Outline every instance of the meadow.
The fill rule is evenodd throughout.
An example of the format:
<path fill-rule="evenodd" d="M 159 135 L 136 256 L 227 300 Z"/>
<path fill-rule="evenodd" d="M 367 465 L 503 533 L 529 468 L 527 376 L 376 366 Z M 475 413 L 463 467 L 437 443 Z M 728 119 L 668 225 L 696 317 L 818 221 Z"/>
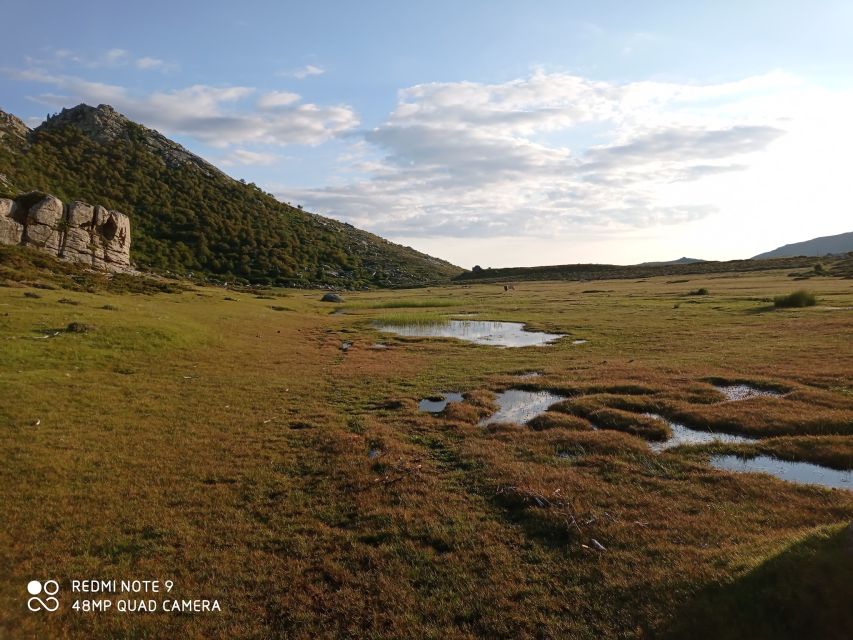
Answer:
<path fill-rule="evenodd" d="M 846 638 L 853 636 L 853 532 L 853 491 L 793 484 L 762 474 L 737 474 L 714 469 L 707 461 L 715 453 L 765 454 L 849 470 L 853 465 L 853 280 L 813 277 L 804 286 L 818 298 L 815 307 L 774 308 L 773 299 L 803 288 L 786 270 L 579 282 L 521 282 L 508 292 L 498 284 L 459 284 L 410 290 L 345 293 L 343 304 L 320 303 L 321 291 L 170 286 L 121 287 L 47 275 L 36 267 L 7 271 L 0 292 L 0 423 L 3 427 L 0 516 L 0 637 L 15 638 Z M 221 613 L 80 613 L 71 609 L 70 579 L 172 579 L 178 597 L 218 599 Z M 529 328 L 568 336 L 549 346 L 505 349 L 449 339 L 403 337 L 377 330 L 376 324 L 458 317 L 525 322 Z M 479 424 L 494 408 L 495 394 L 509 388 L 550 391 L 566 398 L 533 424 Z M 644 412 L 700 427 L 760 438 L 748 444 L 717 444 L 652 451 L 660 426 Z M 26 610 L 26 583 L 37 576 L 61 581 L 61 608 L 55 613 L 32 614 Z M 716 386 L 747 383 L 782 393 L 726 403 Z M 418 411 L 418 400 L 453 390 L 467 396 L 436 416 Z"/>

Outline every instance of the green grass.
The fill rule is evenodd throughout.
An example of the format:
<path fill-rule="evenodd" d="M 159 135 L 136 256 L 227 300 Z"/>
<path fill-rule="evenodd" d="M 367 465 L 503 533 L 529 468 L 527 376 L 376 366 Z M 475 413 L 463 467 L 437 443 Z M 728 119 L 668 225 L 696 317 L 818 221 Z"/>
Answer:
<path fill-rule="evenodd" d="M 455 300 L 447 299 L 428 298 L 424 299 L 398 299 L 347 303 L 342 307 L 345 309 L 388 309 L 411 308 L 437 308 L 458 306 L 459 302 Z"/>
<path fill-rule="evenodd" d="M 853 492 L 792 485 L 768 476 L 725 473 L 708 466 L 709 448 L 651 452 L 640 413 L 654 412 L 762 437 L 756 443 L 733 448 L 845 467 L 851 460 L 853 385 L 850 366 L 853 293 L 847 280 L 815 277 L 813 290 L 828 306 L 787 313 L 755 313 L 791 287 L 786 271 L 691 278 L 691 286 L 713 289 L 714 304 L 671 304 L 684 293 L 662 279 L 597 282 L 606 295 L 584 294 L 589 282 L 525 283 L 508 296 L 499 285 L 347 293 L 348 313 L 333 316 L 317 291 L 274 290 L 279 312 L 255 292 L 192 287 L 177 293 L 73 289 L 76 273 L 49 273 L 31 266 L 25 278 L 57 287 L 0 286 L 0 483 L 4 487 L 0 510 L 0 638 L 497 638 L 802 637 L 846 637 L 851 626 L 848 556 L 842 532 L 853 517 Z M 377 330 L 373 322 L 386 316 L 404 321 L 442 319 L 442 308 L 373 307 L 377 302 L 423 300 L 458 302 L 457 309 L 586 338 L 587 344 L 503 349 L 450 340 L 410 340 Z M 69 579 L 174 579 L 178 596 L 220 599 L 222 614 L 77 615 L 70 610 Z M 480 426 L 499 392 L 510 386 L 550 390 L 568 399 L 533 424 Z M 25 586 L 35 575 L 63 580 L 62 609 L 47 617 L 26 612 Z M 785 396 L 724 403 L 714 383 L 745 382 L 786 392 Z M 436 417 L 417 411 L 418 399 L 448 391 L 466 392 L 466 399 Z M 63 331 L 73 321 L 92 327 L 86 334 Z M 525 371 L 542 371 L 541 377 L 518 379 Z M 599 413 L 595 430 L 586 418 Z"/>

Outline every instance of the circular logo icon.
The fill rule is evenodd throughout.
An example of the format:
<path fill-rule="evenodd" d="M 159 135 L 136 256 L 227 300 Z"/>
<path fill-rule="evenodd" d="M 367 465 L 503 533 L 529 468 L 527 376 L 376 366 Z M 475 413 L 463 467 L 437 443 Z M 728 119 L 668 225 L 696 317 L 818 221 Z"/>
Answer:
<path fill-rule="evenodd" d="M 56 611 L 59 606 L 59 601 L 55 596 L 59 590 L 59 583 L 54 580 L 48 580 L 43 583 L 38 580 L 32 580 L 27 585 L 27 591 L 31 596 L 27 603 L 29 610 L 35 612 L 43 610 L 50 612 Z M 46 598 L 41 598 L 39 594 L 44 594 Z"/>

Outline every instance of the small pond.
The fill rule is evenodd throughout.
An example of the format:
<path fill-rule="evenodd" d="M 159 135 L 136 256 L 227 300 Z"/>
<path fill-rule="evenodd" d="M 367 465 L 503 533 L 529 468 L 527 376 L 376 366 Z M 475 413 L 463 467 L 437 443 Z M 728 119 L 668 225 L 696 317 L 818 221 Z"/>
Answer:
<path fill-rule="evenodd" d="M 543 332 L 525 331 L 523 323 L 490 321 L 462 320 L 449 320 L 430 323 L 416 323 L 404 325 L 387 325 L 379 324 L 378 328 L 382 331 L 410 337 L 433 337 L 456 338 L 478 344 L 507 347 L 539 346 L 551 343 L 561 338 L 563 334 L 552 334 Z"/>
<path fill-rule="evenodd" d="M 813 484 L 833 488 L 853 490 L 853 471 L 840 471 L 805 462 L 792 462 L 762 455 L 751 458 L 743 458 L 733 455 L 715 455 L 710 458 L 711 465 L 718 469 L 737 472 L 745 472 L 764 473 L 772 475 L 783 480 L 800 484 Z"/>
<path fill-rule="evenodd" d="M 454 392 L 442 394 L 441 399 L 424 398 L 420 401 L 418 407 L 420 411 L 432 413 L 439 413 L 445 409 L 448 403 L 453 402 L 461 402 L 463 399 L 463 394 Z"/>
<path fill-rule="evenodd" d="M 778 391 L 760 388 L 745 384 L 737 384 L 735 385 L 717 385 L 716 387 L 725 397 L 727 401 L 739 401 L 757 397 L 778 397 L 784 395 Z"/>
<path fill-rule="evenodd" d="M 510 389 L 497 395 L 497 402 L 500 408 L 495 414 L 481 421 L 481 425 L 492 423 L 513 423 L 524 424 L 538 415 L 546 411 L 549 407 L 566 398 L 546 391 L 527 391 L 515 389 Z"/>
<path fill-rule="evenodd" d="M 749 443 L 754 439 L 742 436 L 696 429 L 690 428 L 684 425 L 673 422 L 657 414 L 651 413 L 645 413 L 644 415 L 662 420 L 668 423 L 672 432 L 672 437 L 662 442 L 649 442 L 650 449 L 658 452 L 681 445 L 697 445 L 715 442 L 734 444 Z"/>

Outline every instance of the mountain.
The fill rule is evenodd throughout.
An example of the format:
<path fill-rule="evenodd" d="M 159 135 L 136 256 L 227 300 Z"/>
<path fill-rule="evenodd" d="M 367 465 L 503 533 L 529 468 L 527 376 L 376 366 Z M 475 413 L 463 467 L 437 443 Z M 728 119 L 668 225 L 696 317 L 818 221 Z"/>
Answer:
<path fill-rule="evenodd" d="M 669 265 L 692 264 L 697 263 L 704 262 L 706 260 L 683 257 L 678 259 L 669 261 L 657 261 L 640 263 L 636 266 L 662 266 Z"/>
<path fill-rule="evenodd" d="M 844 254 L 853 251 L 853 231 L 841 234 L 816 238 L 806 241 L 785 245 L 771 251 L 757 255 L 752 259 L 759 259 L 800 256 L 812 256 L 817 257 L 832 254 Z"/>
<path fill-rule="evenodd" d="M 138 267 L 161 272 L 205 274 L 213 279 L 296 286 L 333 286 L 350 288 L 368 286 L 415 286 L 448 279 L 463 270 L 449 263 L 394 243 L 349 225 L 282 203 L 253 184 L 232 179 L 213 165 L 155 131 L 133 122 L 107 105 L 93 107 L 82 104 L 51 117 L 33 131 L 13 115 L 0 111 L 0 197 L 10 197 L 34 190 L 50 193 L 65 201 L 78 199 L 101 204 L 129 215 L 132 221 L 132 259 Z"/>

